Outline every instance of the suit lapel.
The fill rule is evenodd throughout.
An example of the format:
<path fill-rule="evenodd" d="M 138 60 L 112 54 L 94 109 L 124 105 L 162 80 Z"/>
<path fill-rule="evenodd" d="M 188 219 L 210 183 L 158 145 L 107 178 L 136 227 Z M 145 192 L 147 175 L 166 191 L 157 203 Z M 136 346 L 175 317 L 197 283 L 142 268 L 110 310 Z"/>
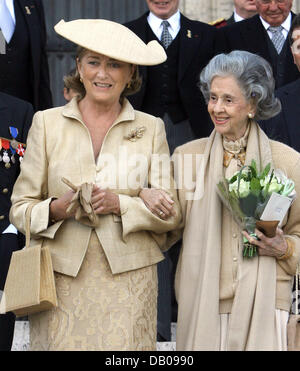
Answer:
<path fill-rule="evenodd" d="M 35 6 L 32 0 L 15 0 L 15 6 L 19 6 L 26 23 L 28 31 L 30 41 L 31 49 L 31 54 L 32 58 L 31 63 L 33 64 L 32 69 L 34 75 L 37 71 L 39 71 L 39 62 L 37 56 L 34 45 L 39 47 L 39 34 L 40 30 L 37 22 L 39 21 L 37 18 Z"/>
<path fill-rule="evenodd" d="M 259 55 L 264 58 L 270 62 L 271 61 L 271 57 L 269 53 L 268 44 L 267 33 L 265 29 L 262 24 L 258 15 L 256 15 L 247 21 L 246 27 L 242 27 L 241 31 L 243 35 L 243 40 L 248 50 Z"/>
<path fill-rule="evenodd" d="M 0 121 L 2 124 L 3 125 L 0 124 L 0 136 L 2 137 L 9 138 L 10 136 L 8 127 L 13 123 L 9 122 L 11 121 L 11 116 L 9 108 L 3 101 L 0 95 Z"/>
<path fill-rule="evenodd" d="M 193 25 L 186 17 L 181 14 L 180 23 L 181 21 L 180 34 L 179 60 L 178 73 L 178 81 L 181 81 L 189 65 L 192 60 L 195 53 L 199 51 L 201 40 L 203 35 L 197 29 L 197 32 L 194 32 Z"/>
<path fill-rule="evenodd" d="M 284 93 L 284 103 L 283 101 L 284 109 L 285 121 L 287 125 L 288 133 L 291 143 L 294 148 L 298 145 L 299 147 L 300 127 L 300 79 L 298 79 L 296 83 L 293 85 L 292 89 L 287 89 Z"/>

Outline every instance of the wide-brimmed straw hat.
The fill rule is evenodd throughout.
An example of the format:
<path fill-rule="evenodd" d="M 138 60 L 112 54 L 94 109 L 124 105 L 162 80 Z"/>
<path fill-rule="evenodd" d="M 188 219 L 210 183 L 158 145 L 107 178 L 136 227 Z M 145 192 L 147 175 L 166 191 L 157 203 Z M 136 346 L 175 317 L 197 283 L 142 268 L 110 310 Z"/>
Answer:
<path fill-rule="evenodd" d="M 122 61 L 138 65 L 156 65 L 164 62 L 167 58 L 166 54 L 163 47 L 158 42 L 153 40 L 146 44 L 133 32 L 126 27 L 118 23 L 101 19 L 79 19 L 67 22 L 61 20 L 54 28 L 57 33 L 67 39 L 85 48 L 100 54 Z"/>

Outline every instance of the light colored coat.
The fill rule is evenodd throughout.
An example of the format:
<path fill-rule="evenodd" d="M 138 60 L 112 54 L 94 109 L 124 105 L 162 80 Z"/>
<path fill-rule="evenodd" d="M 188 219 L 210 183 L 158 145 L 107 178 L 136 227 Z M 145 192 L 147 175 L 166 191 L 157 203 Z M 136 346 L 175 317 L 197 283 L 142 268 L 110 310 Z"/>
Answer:
<path fill-rule="evenodd" d="M 181 204 L 183 216 L 183 245 L 179 258 L 176 275 L 175 286 L 178 307 L 177 336 L 176 340 L 177 350 L 220 350 L 220 278 L 221 264 L 225 264 L 221 254 L 223 241 L 233 241 L 232 236 L 234 230 L 227 228 L 223 231 L 225 225 L 222 216 L 222 205 L 215 189 L 223 174 L 223 150 L 222 137 L 214 131 L 210 137 L 194 141 L 177 148 L 174 154 L 174 163 L 177 175 L 178 196 Z M 261 256 L 251 259 L 243 259 L 240 248 L 238 257 L 239 271 L 237 286 L 232 306 L 229 329 L 226 335 L 226 345 L 228 350 L 278 350 L 279 346 L 275 330 L 275 308 L 289 309 L 291 304 L 291 289 L 292 281 L 300 255 L 300 175 L 300 154 L 282 143 L 269 140 L 259 127 L 253 122 L 248 138 L 245 163 L 249 165 L 252 159 L 263 167 L 270 162 L 275 169 L 280 169 L 295 182 L 295 188 L 298 195 L 291 207 L 283 226 L 284 235 L 294 243 L 294 254 L 286 260 L 277 261 L 274 257 Z M 184 176 L 191 181 L 185 185 Z M 228 268 L 232 275 L 232 264 Z M 195 198 L 191 199 L 192 194 Z"/>
<path fill-rule="evenodd" d="M 134 110 L 129 102 L 125 99 L 119 116 L 105 136 L 100 153 L 96 162 L 89 132 L 82 120 L 76 98 L 65 106 L 36 113 L 28 138 L 27 149 L 21 168 L 21 172 L 13 191 L 10 217 L 13 224 L 21 231 L 25 231 L 25 211 L 32 200 L 41 200 L 32 210 L 31 223 L 32 243 L 42 243 L 50 247 L 55 271 L 76 277 L 84 258 L 91 234 L 92 228 L 78 222 L 71 218 L 56 223 L 48 227 L 49 215 L 49 204 L 52 197 L 59 198 L 69 189 L 61 180 L 63 176 L 77 186 L 85 182 L 94 183 L 110 189 L 119 194 L 121 213 L 121 217 L 111 214 L 98 216 L 98 225 L 95 230 L 114 274 L 136 269 L 158 263 L 164 258 L 161 252 L 165 247 L 167 232 L 175 228 L 180 220 L 181 216 L 175 192 L 169 190 L 172 186 L 171 171 L 160 171 L 158 166 L 153 166 L 153 155 L 162 155 L 163 169 L 168 169 L 169 160 L 169 152 L 163 123 L 161 119 Z M 150 212 L 138 196 L 140 188 L 149 186 L 167 189 L 175 201 L 176 216 L 164 221 Z M 145 128 L 143 135 L 135 140 L 129 140 L 131 131 L 141 127 Z M 131 187 L 129 182 L 136 176 L 134 170 L 139 170 L 141 185 Z M 136 154 L 139 158 L 134 162 Z M 170 187 L 164 187 L 167 183 Z"/>

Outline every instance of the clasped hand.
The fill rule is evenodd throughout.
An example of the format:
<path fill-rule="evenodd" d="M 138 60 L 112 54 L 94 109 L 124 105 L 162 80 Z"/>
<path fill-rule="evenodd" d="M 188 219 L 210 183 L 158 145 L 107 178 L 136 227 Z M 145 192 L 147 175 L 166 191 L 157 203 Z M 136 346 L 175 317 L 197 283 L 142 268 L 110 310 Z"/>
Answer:
<path fill-rule="evenodd" d="M 100 214 L 104 215 L 112 213 L 119 215 L 120 213 L 120 204 L 118 195 L 111 191 L 106 189 L 102 189 L 96 185 L 94 185 L 91 197 L 91 203 L 94 210 L 96 214 Z M 75 215 L 75 209 L 72 214 L 67 213 L 66 209 L 67 210 L 71 202 L 75 192 L 72 190 L 70 190 L 65 193 L 59 198 L 53 200 L 50 204 L 50 219 L 57 221 L 66 219 Z"/>

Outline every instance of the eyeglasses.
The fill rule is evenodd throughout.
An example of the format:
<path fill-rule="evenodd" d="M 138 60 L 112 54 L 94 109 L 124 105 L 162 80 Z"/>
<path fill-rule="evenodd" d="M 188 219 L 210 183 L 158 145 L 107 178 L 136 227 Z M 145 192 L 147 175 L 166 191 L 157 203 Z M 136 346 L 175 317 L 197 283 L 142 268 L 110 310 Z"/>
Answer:
<path fill-rule="evenodd" d="M 287 0 L 260 0 L 261 3 L 265 5 L 268 5 L 274 2 L 274 3 L 278 4 L 282 4 L 286 3 Z"/>

